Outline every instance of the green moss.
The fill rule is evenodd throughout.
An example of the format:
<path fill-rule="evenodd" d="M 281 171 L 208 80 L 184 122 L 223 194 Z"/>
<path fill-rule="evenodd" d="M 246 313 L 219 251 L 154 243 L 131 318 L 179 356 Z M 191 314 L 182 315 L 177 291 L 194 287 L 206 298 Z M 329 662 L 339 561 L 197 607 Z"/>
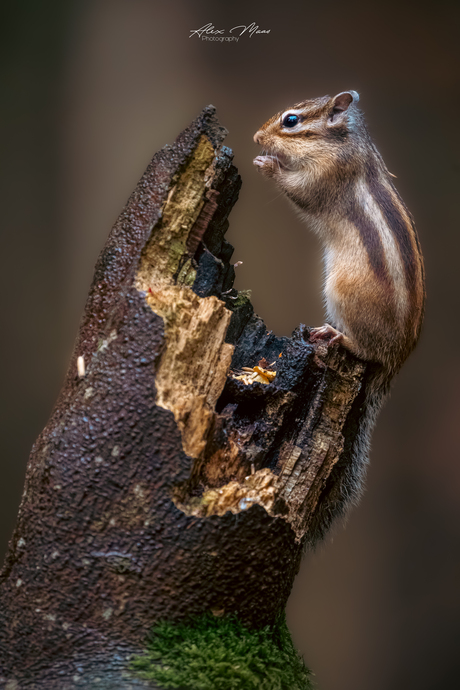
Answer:
<path fill-rule="evenodd" d="M 174 240 L 170 242 L 168 260 L 166 270 L 169 275 L 175 275 L 180 265 L 184 258 L 186 247 L 184 239 L 179 240 Z M 192 285 L 196 276 L 196 269 L 193 268 L 191 260 L 187 259 L 181 268 L 176 278 L 177 285 Z"/>
<path fill-rule="evenodd" d="M 183 690 L 312 690 L 311 674 L 294 647 L 284 618 L 275 625 L 256 630 L 246 628 L 234 616 L 219 618 L 208 613 L 191 621 L 179 623 L 159 622 L 152 630 L 149 636 L 145 655 L 137 657 L 131 663 L 131 670 L 142 679 L 155 681 L 157 685 L 168 690 L 178 689 Z"/>
<path fill-rule="evenodd" d="M 189 258 L 184 264 L 177 277 L 176 281 L 178 285 L 183 285 L 191 287 L 195 280 L 197 272 L 193 267 L 192 262 Z"/>
<path fill-rule="evenodd" d="M 236 299 L 232 301 L 231 305 L 233 309 L 238 308 L 250 302 L 252 290 L 248 289 L 249 290 L 242 290 L 238 291 L 238 295 Z"/>

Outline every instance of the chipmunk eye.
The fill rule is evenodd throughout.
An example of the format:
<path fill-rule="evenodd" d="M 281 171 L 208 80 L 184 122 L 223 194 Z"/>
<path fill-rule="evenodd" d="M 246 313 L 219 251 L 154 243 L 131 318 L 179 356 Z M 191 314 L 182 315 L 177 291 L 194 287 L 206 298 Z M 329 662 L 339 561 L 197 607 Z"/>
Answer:
<path fill-rule="evenodd" d="M 282 122 L 283 126 L 290 128 L 295 126 L 297 125 L 299 121 L 299 117 L 293 114 L 289 114 L 284 117 L 284 118 Z"/>

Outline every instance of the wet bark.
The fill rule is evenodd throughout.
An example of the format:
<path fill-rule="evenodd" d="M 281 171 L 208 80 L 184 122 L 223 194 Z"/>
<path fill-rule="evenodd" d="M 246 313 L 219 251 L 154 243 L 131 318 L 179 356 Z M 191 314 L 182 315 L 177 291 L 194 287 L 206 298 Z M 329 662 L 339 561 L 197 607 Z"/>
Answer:
<path fill-rule="evenodd" d="M 247 624 L 259 626 L 273 621 L 285 607 L 305 544 L 320 536 L 343 504 L 342 483 L 356 441 L 364 396 L 365 365 L 337 346 L 309 342 L 309 329 L 301 325 L 290 338 L 277 338 L 254 313 L 249 298 L 233 289 L 232 247 L 225 239 L 229 213 L 238 196 L 241 182 L 211 106 L 178 139 L 155 155 L 111 233 L 97 265 L 68 374 L 51 419 L 32 449 L 17 523 L 1 576 L 0 615 L 0 686 L 9 688 L 122 688 L 150 686 L 129 676 L 129 654 L 141 651 L 147 630 L 159 619 L 175 620 L 205 611 L 235 613 Z M 248 383 L 241 370 L 269 364 L 269 372 Z"/>

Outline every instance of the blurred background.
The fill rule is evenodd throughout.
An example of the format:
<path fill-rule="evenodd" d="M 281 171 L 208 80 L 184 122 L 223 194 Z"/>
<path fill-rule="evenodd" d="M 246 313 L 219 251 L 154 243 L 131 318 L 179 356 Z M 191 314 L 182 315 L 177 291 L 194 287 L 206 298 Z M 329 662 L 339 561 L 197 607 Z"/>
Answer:
<path fill-rule="evenodd" d="M 0 236 L 1 372 L 0 548 L 2 557 L 14 525 L 30 447 L 48 419 L 68 362 L 97 256 L 111 227 L 154 152 L 173 139 L 210 102 L 216 106 L 244 182 L 239 201 L 231 215 L 228 237 L 235 247 L 234 259 L 245 262 L 238 270 L 237 288 L 251 288 L 255 309 L 277 335 L 289 335 L 299 322 L 322 325 L 320 250 L 277 190 L 251 165 L 258 150 L 252 135 L 272 114 L 302 99 L 357 89 L 373 137 L 416 220 L 426 260 L 428 299 L 425 327 L 419 347 L 402 370 L 375 432 L 366 495 L 344 530 L 341 526 L 315 553 L 306 555 L 289 603 L 288 620 L 296 644 L 315 673 L 319 690 L 445 690 L 458 685 L 460 633 L 460 496 L 459 215 L 459 111 L 458 4 L 441 0 L 436 3 L 299 2 L 240 2 L 125 0 L 24 0 L 20 3 L 1 3 L 1 232 Z M 241 37 L 237 43 L 204 42 L 189 32 L 208 23 L 225 30 L 254 22 L 270 34 Z"/>

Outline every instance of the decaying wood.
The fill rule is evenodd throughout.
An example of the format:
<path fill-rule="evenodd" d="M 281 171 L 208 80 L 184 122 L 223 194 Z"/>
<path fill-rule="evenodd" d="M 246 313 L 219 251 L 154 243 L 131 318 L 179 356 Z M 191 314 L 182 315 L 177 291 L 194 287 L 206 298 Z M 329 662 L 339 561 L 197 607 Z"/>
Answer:
<path fill-rule="evenodd" d="M 233 289 L 232 247 L 225 239 L 227 217 L 238 196 L 240 181 L 211 106 L 175 142 L 156 154 L 116 224 L 99 259 L 68 375 L 52 417 L 31 452 L 18 520 L 1 577 L 0 684 L 8 688 L 123 688 L 144 686 L 127 673 L 129 654 L 141 650 L 148 628 L 161 617 L 173 620 L 208 610 L 235 613 L 250 625 L 271 623 L 284 608 L 306 543 L 320 530 L 324 514 L 334 514 L 340 483 L 356 438 L 366 366 L 337 346 L 309 342 L 309 330 L 301 325 L 290 338 L 277 338 L 254 313 L 248 297 Z M 237 372 L 259 365 L 277 372 L 271 383 L 245 383 Z M 85 373 L 77 368 L 78 357 L 84 357 Z"/>

